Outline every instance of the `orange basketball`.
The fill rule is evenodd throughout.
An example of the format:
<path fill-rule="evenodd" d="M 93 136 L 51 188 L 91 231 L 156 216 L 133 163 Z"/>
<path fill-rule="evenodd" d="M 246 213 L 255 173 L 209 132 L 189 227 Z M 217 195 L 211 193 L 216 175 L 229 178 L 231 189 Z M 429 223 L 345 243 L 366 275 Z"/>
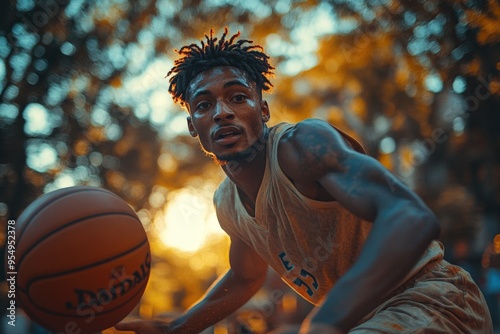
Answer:
<path fill-rule="evenodd" d="M 94 333 L 111 327 L 128 315 L 137 304 L 143 294 L 149 278 L 151 260 L 149 243 L 142 225 L 133 209 L 120 197 L 109 191 L 97 187 L 75 186 L 54 191 L 43 195 L 26 208 L 16 223 L 17 242 L 16 253 L 17 283 L 16 298 L 20 306 L 32 320 L 40 325 L 58 333 Z"/>

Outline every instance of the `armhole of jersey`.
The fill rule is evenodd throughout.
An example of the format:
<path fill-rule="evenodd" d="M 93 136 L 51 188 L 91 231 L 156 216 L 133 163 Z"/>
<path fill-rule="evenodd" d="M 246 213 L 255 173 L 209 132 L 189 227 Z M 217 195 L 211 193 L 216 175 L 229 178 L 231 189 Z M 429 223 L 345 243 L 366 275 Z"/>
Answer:
<path fill-rule="evenodd" d="M 365 154 L 366 154 L 366 152 L 362 145 L 359 142 L 349 135 L 335 126 L 331 124 L 330 124 L 333 128 L 337 130 L 343 137 L 351 146 L 354 150 L 360 153 Z"/>

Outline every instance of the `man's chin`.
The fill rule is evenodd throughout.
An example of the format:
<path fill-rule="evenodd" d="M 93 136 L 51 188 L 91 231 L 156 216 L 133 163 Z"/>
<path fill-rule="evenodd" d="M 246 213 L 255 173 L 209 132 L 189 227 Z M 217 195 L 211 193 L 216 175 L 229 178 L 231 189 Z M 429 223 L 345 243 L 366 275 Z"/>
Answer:
<path fill-rule="evenodd" d="M 243 165 L 248 164 L 265 150 L 267 135 L 259 140 L 255 141 L 251 146 L 245 149 L 239 151 L 235 151 L 228 153 L 220 153 L 208 152 L 204 150 L 207 155 L 211 157 L 217 165 L 222 166 L 230 164 Z"/>
<path fill-rule="evenodd" d="M 202 149 L 206 156 L 211 157 L 215 164 L 219 166 L 223 166 L 231 163 L 232 162 L 241 160 L 243 157 L 245 155 L 239 152 L 226 154 L 219 154 L 208 151 L 202 148 Z"/>
<path fill-rule="evenodd" d="M 212 154 L 212 157 L 215 163 L 221 166 L 236 162 L 241 163 L 248 163 L 252 158 L 255 154 L 254 150 L 249 149 L 243 151 L 226 154 Z"/>

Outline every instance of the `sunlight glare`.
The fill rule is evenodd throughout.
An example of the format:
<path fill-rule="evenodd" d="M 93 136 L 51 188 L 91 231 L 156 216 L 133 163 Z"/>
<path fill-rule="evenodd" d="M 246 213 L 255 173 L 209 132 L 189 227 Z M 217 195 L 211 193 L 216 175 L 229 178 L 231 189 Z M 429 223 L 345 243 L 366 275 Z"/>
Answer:
<path fill-rule="evenodd" d="M 57 154 L 56 150 L 47 143 L 32 142 L 27 144 L 26 151 L 27 155 L 26 162 L 29 167 L 34 170 L 38 172 L 45 172 L 52 168 L 55 168 L 58 160 Z"/>
<path fill-rule="evenodd" d="M 267 41 L 266 50 L 273 56 L 286 55 L 286 60 L 281 63 L 277 68 L 285 74 L 292 76 L 315 66 L 318 61 L 316 53 L 319 45 L 319 40 L 321 37 L 334 32 L 338 27 L 338 23 L 330 5 L 322 4 L 313 10 L 303 13 L 301 22 L 294 27 L 290 34 L 294 43 L 287 42 L 278 35 L 274 34 L 269 35 Z"/>
<path fill-rule="evenodd" d="M 149 101 L 150 106 L 151 110 L 150 119 L 153 124 L 162 124 L 166 122 L 167 116 L 167 109 L 172 103 L 171 97 L 162 90 L 156 90 L 151 93 Z"/>
<path fill-rule="evenodd" d="M 48 135 L 52 132 L 52 128 L 48 111 L 43 105 L 36 103 L 31 103 L 24 109 L 24 117 L 26 121 L 24 129 L 27 134 L 32 135 Z"/>
<path fill-rule="evenodd" d="M 52 183 L 48 183 L 45 187 L 44 189 L 44 193 L 45 193 L 59 189 L 69 187 L 75 186 L 76 184 L 72 171 L 64 171 L 59 174 L 56 177 Z"/>
<path fill-rule="evenodd" d="M 207 238 L 214 234 L 219 234 L 223 232 L 219 225 L 213 208 L 212 197 L 214 184 L 203 189 L 188 187 L 170 193 L 168 197 L 166 211 L 163 221 L 160 224 L 160 240 L 167 246 L 173 247 L 186 252 L 195 252 L 201 247 Z"/>

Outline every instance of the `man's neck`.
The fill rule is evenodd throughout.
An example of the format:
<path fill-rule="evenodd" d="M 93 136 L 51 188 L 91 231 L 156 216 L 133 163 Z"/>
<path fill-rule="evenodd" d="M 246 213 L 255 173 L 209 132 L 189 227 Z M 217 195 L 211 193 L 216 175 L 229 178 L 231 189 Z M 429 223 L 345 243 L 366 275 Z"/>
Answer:
<path fill-rule="evenodd" d="M 242 159 L 229 161 L 224 165 L 222 167 L 227 176 L 232 180 L 242 193 L 243 192 L 254 204 L 256 199 L 264 173 L 266 164 L 266 152 L 267 140 L 269 133 L 269 129 L 265 126 L 263 136 L 254 143 L 251 148 L 251 153 L 247 157 Z"/>

